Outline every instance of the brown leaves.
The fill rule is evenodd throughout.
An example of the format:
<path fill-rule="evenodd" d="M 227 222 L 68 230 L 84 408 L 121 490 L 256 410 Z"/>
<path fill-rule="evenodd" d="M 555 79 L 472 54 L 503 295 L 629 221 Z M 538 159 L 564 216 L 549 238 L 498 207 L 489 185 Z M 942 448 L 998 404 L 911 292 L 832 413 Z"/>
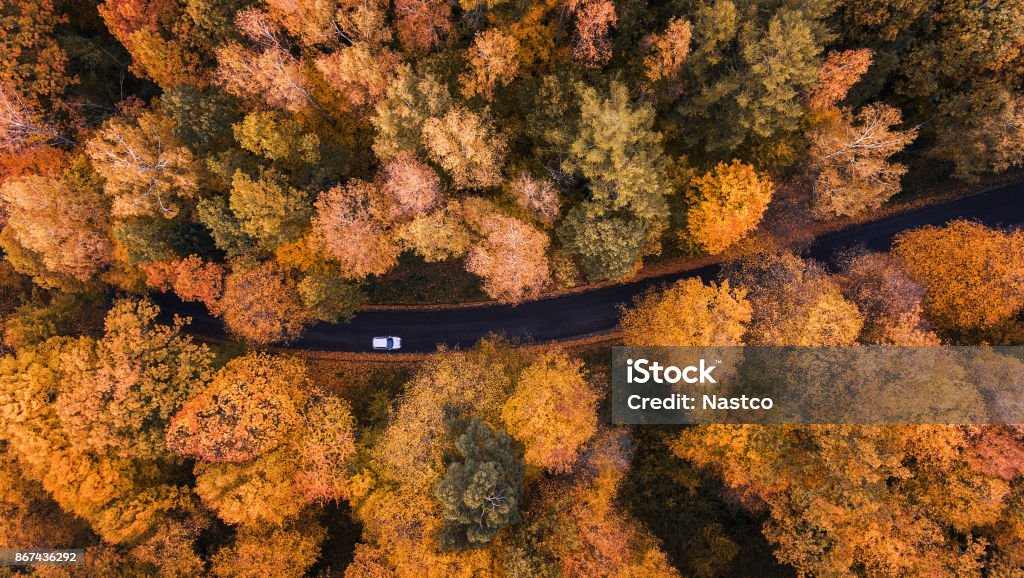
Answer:
<path fill-rule="evenodd" d="M 249 268 L 241 267 L 233 271 L 226 277 L 223 296 L 218 306 L 228 329 L 231 333 L 252 343 L 265 344 L 296 339 L 313 318 L 304 306 L 294 280 L 281 271 L 272 261 Z"/>
<path fill-rule="evenodd" d="M 495 88 L 506 86 L 517 76 L 519 68 L 519 41 L 513 36 L 493 28 L 477 33 L 473 44 L 469 51 L 469 70 L 460 77 L 463 94 L 468 98 L 481 94 L 485 99 L 490 100 Z"/>
<path fill-rule="evenodd" d="M 324 398 L 305 410 L 304 433 L 299 451 L 301 463 L 300 471 L 295 481 L 300 491 L 308 500 L 324 502 L 352 498 L 348 482 L 348 461 L 356 451 L 355 438 L 356 425 L 348 403 L 336 398 Z"/>
<path fill-rule="evenodd" d="M 224 267 L 216 263 L 205 261 L 194 254 L 184 259 L 150 263 L 140 267 L 147 276 L 147 284 L 157 289 L 165 291 L 171 289 L 184 301 L 196 301 L 204 303 L 212 311 L 216 311 L 218 302 L 223 292 Z"/>
<path fill-rule="evenodd" d="M 24 176 L 5 183 L 0 189 L 0 196 L 5 204 L 8 217 L 5 231 L 24 248 L 37 254 L 45 267 L 51 271 L 83 282 L 91 280 L 111 262 L 112 244 L 105 231 L 106 221 L 104 217 L 107 210 L 101 196 L 85 187 L 73 189 L 60 179 L 37 176 Z"/>
<path fill-rule="evenodd" d="M 480 233 L 483 239 L 470 250 L 466 267 L 468 271 L 484 278 L 484 290 L 492 297 L 501 301 L 515 303 L 535 296 L 550 283 L 550 271 L 546 253 L 549 241 L 546 234 L 515 218 L 502 215 L 496 214 L 484 217 L 480 225 Z"/>
<path fill-rule="evenodd" d="M 989 327 L 1012 316 L 1024 308 L 1024 234 L 1019 232 L 1007 233 L 988 228 L 980 224 L 959 220 L 940 228 L 930 226 L 902 233 L 896 238 L 893 251 L 905 270 L 926 288 L 925 308 L 930 318 L 943 327 L 969 330 Z"/>
<path fill-rule="evenodd" d="M 677 79 L 690 51 L 690 45 L 692 33 L 692 27 L 689 21 L 679 18 L 673 18 L 663 33 L 649 36 L 644 41 L 649 51 L 644 60 L 647 78 L 652 82 L 663 80 L 671 81 Z"/>
<path fill-rule="evenodd" d="M 316 203 L 316 215 L 313 220 L 313 229 L 316 241 L 325 256 L 338 262 L 346 278 L 357 279 L 372 274 L 383 274 L 395 264 L 401 249 L 394 239 L 387 225 L 390 209 L 378 186 L 358 179 L 352 179 L 343 187 L 336 187 L 322 193 Z"/>
<path fill-rule="evenodd" d="M 393 9 L 397 19 L 396 25 L 398 38 L 406 51 L 415 54 L 421 54 L 441 46 L 452 29 L 451 12 L 451 4 L 444 0 L 395 0 Z"/>
<path fill-rule="evenodd" d="M 391 199 L 393 218 L 400 219 L 417 216 L 429 212 L 438 206 L 441 200 L 441 189 L 440 180 L 434 170 L 409 153 L 399 153 L 383 166 L 383 193 Z"/>
<path fill-rule="evenodd" d="M 611 57 L 612 51 L 611 43 L 607 37 L 611 28 L 617 23 L 617 16 L 613 2 L 609 0 L 569 0 L 566 5 L 575 18 L 576 31 L 573 55 L 586 66 L 593 68 L 598 68 L 606 64 Z"/>
<path fill-rule="evenodd" d="M 248 461 L 277 447 L 301 419 L 301 412 L 310 388 L 304 364 L 298 359 L 256 353 L 235 358 L 218 371 L 205 390 L 189 402 L 172 418 L 167 434 L 167 447 L 180 454 L 195 457 L 208 462 L 243 462 Z"/>
<path fill-rule="evenodd" d="M 917 137 L 917 128 L 901 131 L 891 128 L 903 122 L 899 109 L 882 104 L 873 104 L 865 107 L 854 117 L 849 109 L 824 111 L 817 125 L 810 133 L 812 163 L 819 171 L 814 184 L 814 211 L 820 217 L 855 215 L 878 207 L 901 190 L 900 180 L 907 168 L 901 164 L 888 162 L 888 158 L 901 151 Z"/>
<path fill-rule="evenodd" d="M 843 273 L 839 278 L 844 294 L 855 303 L 865 316 L 865 323 L 862 335 L 864 341 L 875 344 L 909 346 L 939 345 L 939 339 L 922 318 L 925 288 L 899 268 L 897 261 L 889 254 L 866 253 L 852 258 L 847 262 Z"/>
<path fill-rule="evenodd" d="M 864 48 L 856 50 L 834 51 L 829 53 L 819 72 L 818 85 L 808 96 L 808 105 L 815 110 L 822 110 L 829 107 L 834 106 L 844 99 L 852 86 L 857 83 L 870 67 L 873 61 L 873 53 L 871 49 Z"/>

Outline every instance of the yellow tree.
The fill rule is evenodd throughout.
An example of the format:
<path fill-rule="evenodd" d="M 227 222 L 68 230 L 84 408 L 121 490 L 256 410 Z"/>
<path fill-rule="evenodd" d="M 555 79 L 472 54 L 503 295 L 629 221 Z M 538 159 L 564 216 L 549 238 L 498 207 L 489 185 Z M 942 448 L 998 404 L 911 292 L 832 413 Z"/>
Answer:
<path fill-rule="evenodd" d="M 299 514 L 308 502 L 293 484 L 298 470 L 298 460 L 293 447 L 285 447 L 265 452 L 254 459 L 241 463 L 220 463 L 198 462 L 195 469 L 195 491 L 207 507 L 214 511 L 221 520 L 230 524 L 251 527 L 279 526 Z"/>
<path fill-rule="evenodd" d="M 511 435 L 525 446 L 525 463 L 560 473 L 569 472 L 576 460 L 579 448 L 595 434 L 597 426 L 597 405 L 599 395 L 584 373 L 582 362 L 571 358 L 563 351 L 547 351 L 523 370 L 511 395 L 502 408 L 502 417 Z"/>
<path fill-rule="evenodd" d="M 766 211 L 773 193 L 773 185 L 769 178 L 758 174 L 753 167 L 734 159 L 731 164 L 720 163 L 708 173 L 694 180 L 692 188 L 688 195 L 689 207 L 686 214 L 686 231 L 680 234 L 683 240 L 710 254 L 720 253 L 755 229 Z"/>
<path fill-rule="evenodd" d="M 753 309 L 753 315 L 747 338 L 748 343 L 762 345 L 851 345 L 857 340 L 863 326 L 863 317 L 856 305 L 845 298 L 836 282 L 819 266 L 785 251 L 766 251 L 745 258 L 732 268 L 728 278 L 738 286 L 746 290 Z"/>
<path fill-rule="evenodd" d="M 302 409 L 309 393 L 305 365 L 295 358 L 256 353 L 232 359 L 215 374 L 207 387 L 182 407 L 171 419 L 166 438 L 168 447 L 182 455 L 198 458 L 208 462 L 242 462 L 250 460 L 278 446 L 301 419 Z"/>
<path fill-rule="evenodd" d="M 320 547 L 326 536 L 326 531 L 311 514 L 305 514 L 282 526 L 244 526 L 239 529 L 231 543 L 212 555 L 212 574 L 219 578 L 260 578 L 270 576 L 285 578 L 302 578 L 320 556 Z"/>
<path fill-rule="evenodd" d="M 896 238 L 893 251 L 905 270 L 926 288 L 925 308 L 930 318 L 943 327 L 959 329 L 977 329 L 991 326 L 1012 316 L 1024 308 L 1024 233 L 998 231 L 977 223 L 959 220 L 942 227 L 929 226 L 903 233 Z"/>
<path fill-rule="evenodd" d="M 383 566 L 398 576 L 470 576 L 492 572 L 496 562 L 491 549 L 447 551 L 440 547 L 437 536 L 446 523 L 432 489 L 445 474 L 450 456 L 455 454 L 455 435 L 452 426 L 460 420 L 476 417 L 495 427 L 500 426 L 502 405 L 513 385 L 516 376 L 526 364 L 520 352 L 497 340 L 484 340 L 468 352 L 443 352 L 424 365 L 406 385 L 403 396 L 385 430 L 376 438 L 370 451 L 376 482 L 370 492 L 355 505 L 356 515 L 364 525 L 363 536 L 367 546 L 354 564 L 355 570 L 371 576 Z"/>
<path fill-rule="evenodd" d="M 112 214 L 120 217 L 147 215 L 154 215 L 171 218 L 179 212 L 181 201 L 195 197 L 200 184 L 195 162 L 191 152 L 174 135 L 174 123 L 160 112 L 146 111 L 136 115 L 116 116 L 109 120 L 86 145 L 85 150 L 95 170 L 104 177 L 104 191 L 112 198 Z"/>
<path fill-rule="evenodd" d="M 806 575 L 846 575 L 863 573 L 880 576 L 935 575 L 978 576 L 988 560 L 999 560 L 1002 546 L 994 544 L 987 528 L 1000 527 L 1015 514 L 1009 481 L 994 474 L 993 468 L 980 467 L 969 430 L 958 426 L 755 426 L 715 425 L 687 429 L 671 444 L 675 454 L 715 473 L 731 491 L 745 497 L 748 503 L 763 504 L 767 519 L 763 533 L 775 547 L 776 558 Z"/>
<path fill-rule="evenodd" d="M 171 415 L 189 399 L 192 393 L 210 379 L 212 354 L 205 346 L 195 344 L 181 334 L 184 323 L 179 319 L 171 326 L 156 324 L 158 309 L 146 301 L 118 301 L 106 316 L 103 338 L 81 340 L 64 352 L 62 362 L 64 391 L 56 398 L 54 405 L 65 430 L 75 438 L 77 444 L 101 453 L 112 453 L 120 458 L 154 459 L 165 453 L 164 436 Z"/>
<path fill-rule="evenodd" d="M 432 160 L 438 163 L 448 174 L 458 188 L 485 188 L 497 185 L 501 179 L 501 172 L 507 147 L 505 141 L 495 130 L 489 119 L 461 107 L 454 107 L 445 116 L 428 118 L 423 125 L 422 141 Z"/>
<path fill-rule="evenodd" d="M 723 346 L 742 345 L 744 335 L 752 317 L 752 307 L 746 298 L 746 290 L 731 287 L 729 282 L 704 284 L 700 279 L 689 279 L 679 281 L 663 291 L 649 293 L 624 312 L 621 323 L 625 344 L 635 346 Z"/>
<path fill-rule="evenodd" d="M 323 502 L 353 497 L 348 482 L 349 475 L 348 461 L 356 452 L 355 430 L 356 426 L 349 404 L 341 399 L 330 397 L 319 400 L 305 409 L 301 442 L 299 450 L 301 465 L 295 483 L 307 500 Z"/>
<path fill-rule="evenodd" d="M 182 486 L 174 467 L 179 462 L 156 442 L 153 434 L 164 427 L 163 416 L 173 413 L 179 400 L 174 393 L 155 395 L 160 389 L 188 390 L 191 367 L 208 359 L 208 353 L 190 358 L 187 339 L 168 338 L 167 329 L 147 324 L 145 307 L 141 316 L 118 305 L 111 319 L 111 332 L 97 349 L 115 348 L 97 356 L 98 364 L 79 365 L 83 351 L 95 344 L 87 336 L 75 341 L 57 337 L 0 360 L 0 436 L 24 466 L 24 475 L 41 483 L 62 509 L 83 519 L 107 542 L 137 545 L 161 533 L 166 525 L 202 526 L 202 515 L 197 500 L 188 487 Z M 176 533 L 184 564 L 196 533 Z M 75 404 L 83 385 L 96 388 L 97 399 Z M 143 351 L 139 360 L 116 359 L 135 350 Z M 151 346 L 163 342 L 168 348 L 153 350 Z M 122 441 L 115 447 L 110 444 L 116 438 Z M 182 376 L 186 383 L 173 381 Z M 111 440 L 101 438 L 109 432 Z"/>
<path fill-rule="evenodd" d="M 399 237 L 406 248 L 413 251 L 427 262 L 434 262 L 465 256 L 473 242 L 470 232 L 463 222 L 461 216 L 461 204 L 456 200 L 450 200 L 447 204 L 427 214 L 421 215 L 402 225 L 398 232 Z"/>

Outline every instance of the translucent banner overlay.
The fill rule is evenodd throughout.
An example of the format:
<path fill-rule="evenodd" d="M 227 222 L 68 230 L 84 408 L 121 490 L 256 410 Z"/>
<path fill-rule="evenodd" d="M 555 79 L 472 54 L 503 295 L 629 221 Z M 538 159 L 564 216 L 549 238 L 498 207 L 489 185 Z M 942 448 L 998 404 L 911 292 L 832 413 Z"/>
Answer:
<path fill-rule="evenodd" d="M 895 347 L 873 346 L 829 347 L 749 347 L 614 347 L 612 354 L 612 418 L 618 424 L 1024 424 L 1024 347 Z"/>

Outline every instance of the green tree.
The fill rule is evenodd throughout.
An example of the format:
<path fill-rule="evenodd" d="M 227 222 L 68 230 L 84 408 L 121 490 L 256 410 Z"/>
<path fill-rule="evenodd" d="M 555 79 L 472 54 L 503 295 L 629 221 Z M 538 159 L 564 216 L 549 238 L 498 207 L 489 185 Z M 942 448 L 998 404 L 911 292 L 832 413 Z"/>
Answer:
<path fill-rule="evenodd" d="M 581 204 L 570 210 L 559 226 L 557 233 L 563 245 L 577 257 L 589 281 L 594 282 L 611 279 L 621 279 L 628 276 L 638 268 L 645 245 L 644 240 L 649 229 L 647 223 L 629 211 L 607 211 L 601 203 L 590 201 Z"/>
<path fill-rule="evenodd" d="M 350 319 L 354 314 L 357 308 L 365 303 L 367 297 L 358 284 L 343 280 L 339 273 L 328 271 L 314 271 L 307 275 L 299 282 L 297 289 L 303 303 L 310 313 L 318 320 L 335 323 L 340 319 Z"/>
<path fill-rule="evenodd" d="M 816 85 L 821 51 L 831 35 L 823 23 L 835 6 L 828 2 L 805 2 L 798 6 L 772 0 L 762 0 L 740 3 L 729 0 L 717 0 L 697 7 L 693 20 L 693 47 L 683 74 L 685 85 L 693 89 L 675 107 L 679 115 L 677 137 L 694 149 L 702 149 L 712 158 L 728 157 L 740 151 L 764 161 L 791 162 L 795 157 L 789 137 L 798 127 L 805 110 L 799 97 Z"/>
<path fill-rule="evenodd" d="M 198 154 L 205 154 L 226 149 L 232 144 L 231 127 L 241 119 L 235 107 L 233 100 L 215 86 L 204 90 L 188 85 L 179 85 L 164 92 L 160 98 L 160 103 L 165 112 L 174 122 L 173 132 L 176 137 Z"/>
<path fill-rule="evenodd" d="M 590 181 L 590 190 L 594 199 L 604 202 L 614 208 L 627 208 L 647 223 L 649 238 L 654 238 L 667 224 L 668 208 L 664 198 L 671 190 L 666 174 L 667 163 L 662 146 L 662 135 L 653 129 L 655 113 L 651 105 L 636 105 L 631 100 L 628 87 L 620 82 L 613 82 L 607 95 L 603 95 L 593 88 L 581 85 L 577 87 L 580 100 L 581 119 L 578 132 L 570 147 L 566 169 L 577 170 Z"/>
<path fill-rule="evenodd" d="M 229 199 L 229 207 L 238 221 L 241 232 L 259 241 L 265 248 L 270 249 L 297 239 L 304 228 L 308 226 L 312 213 L 311 199 L 308 194 L 288 185 L 283 176 L 274 170 L 266 170 L 255 179 L 240 171 L 236 172 L 232 180 L 232 188 Z"/>
<path fill-rule="evenodd" d="M 308 130 L 298 121 L 286 113 L 278 111 L 256 111 L 246 115 L 242 121 L 233 125 L 235 139 L 243 149 L 271 160 L 280 162 L 284 167 L 296 167 L 315 164 L 320 161 L 320 140 L 316 134 Z"/>
<path fill-rule="evenodd" d="M 447 524 L 441 539 L 445 546 L 457 548 L 481 546 L 494 540 L 503 526 L 518 523 L 524 470 L 522 460 L 511 437 L 500 431 L 496 432 L 479 419 L 472 419 L 464 427 L 455 444 L 460 457 L 449 465 L 445 474 L 435 487 L 435 494 L 442 507 L 442 514 Z"/>

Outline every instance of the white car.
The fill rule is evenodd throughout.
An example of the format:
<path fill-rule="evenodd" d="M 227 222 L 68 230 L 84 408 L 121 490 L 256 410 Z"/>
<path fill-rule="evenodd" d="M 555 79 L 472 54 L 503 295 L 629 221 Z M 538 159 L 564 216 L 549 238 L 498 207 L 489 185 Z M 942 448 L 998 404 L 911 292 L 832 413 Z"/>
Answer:
<path fill-rule="evenodd" d="M 373 350 L 388 350 L 388 351 L 401 349 L 402 341 L 400 337 L 390 336 L 384 337 L 374 337 L 372 341 Z"/>

